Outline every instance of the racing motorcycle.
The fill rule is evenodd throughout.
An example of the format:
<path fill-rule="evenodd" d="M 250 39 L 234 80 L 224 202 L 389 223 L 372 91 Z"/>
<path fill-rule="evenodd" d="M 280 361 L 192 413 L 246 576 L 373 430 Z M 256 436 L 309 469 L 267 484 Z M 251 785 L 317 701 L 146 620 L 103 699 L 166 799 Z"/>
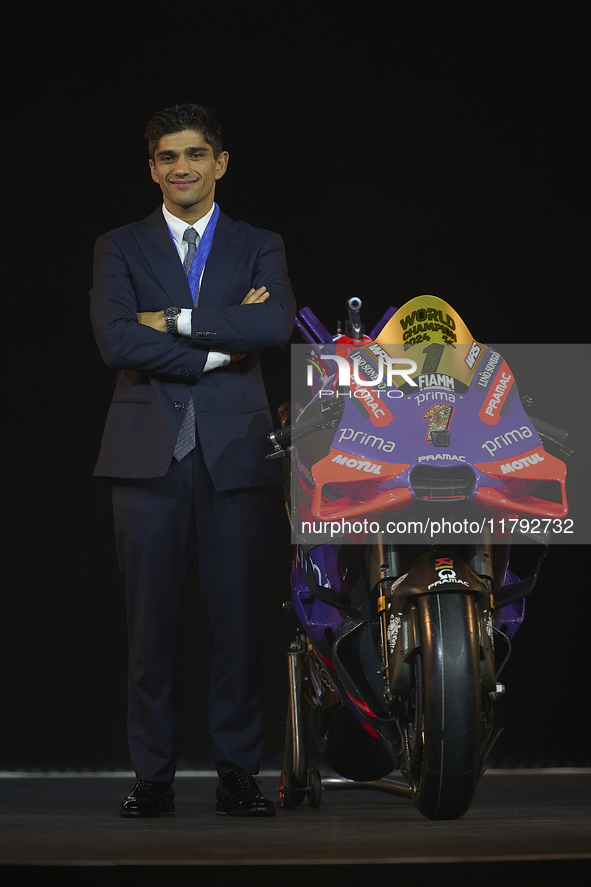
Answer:
<path fill-rule="evenodd" d="M 289 606 L 301 624 L 288 656 L 290 695 L 284 763 L 279 790 L 280 805 L 291 808 L 307 797 L 312 808 L 320 805 L 322 788 L 376 788 L 411 798 L 425 818 L 457 819 L 469 809 L 488 754 L 501 731 L 493 727 L 494 702 L 505 690 L 499 678 L 511 651 L 511 640 L 524 619 L 525 599 L 533 591 L 551 532 L 567 520 L 566 465 L 551 450 L 570 455 L 565 433 L 527 414 L 528 398 L 520 398 L 511 368 L 498 351 L 476 341 L 455 309 L 435 296 L 418 296 L 398 310 L 391 308 L 367 336 L 360 319 L 361 300 L 350 299 L 347 328 L 332 336 L 309 308 L 300 312 L 296 325 L 311 348 L 304 361 L 312 397 L 304 409 L 297 405 L 292 423 L 284 409 L 283 427 L 269 435 L 274 448 L 268 459 L 292 455 L 290 518 L 296 539 Z M 517 541 L 530 543 L 531 577 L 521 581 L 510 569 L 511 545 Z M 336 777 L 307 769 L 310 740 Z M 405 782 L 389 777 L 397 769 Z"/>

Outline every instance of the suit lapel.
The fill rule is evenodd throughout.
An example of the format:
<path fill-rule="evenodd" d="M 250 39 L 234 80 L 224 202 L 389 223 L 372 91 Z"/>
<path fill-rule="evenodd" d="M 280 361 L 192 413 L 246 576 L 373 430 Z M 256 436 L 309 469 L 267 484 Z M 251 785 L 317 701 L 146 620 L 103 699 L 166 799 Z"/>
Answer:
<path fill-rule="evenodd" d="M 220 212 L 212 246 L 205 268 L 202 280 L 199 301 L 199 307 L 218 307 L 224 304 L 233 275 L 240 255 L 243 237 L 237 232 L 235 223 L 228 217 Z"/>
<path fill-rule="evenodd" d="M 186 308 L 192 308 L 193 304 L 184 271 L 160 207 L 150 216 L 135 226 L 133 233 L 144 258 L 161 285 L 168 297 L 170 305 Z M 203 307 L 221 306 L 225 299 L 241 250 L 243 237 L 235 229 L 235 223 L 228 217 L 220 212 L 212 246 L 204 271 L 199 300 L 199 305 Z"/>
<path fill-rule="evenodd" d="M 135 226 L 133 232 L 139 247 L 146 262 L 156 277 L 168 297 L 170 305 L 185 308 L 193 308 L 191 295 L 182 265 L 166 224 L 161 207 L 150 216 Z"/>

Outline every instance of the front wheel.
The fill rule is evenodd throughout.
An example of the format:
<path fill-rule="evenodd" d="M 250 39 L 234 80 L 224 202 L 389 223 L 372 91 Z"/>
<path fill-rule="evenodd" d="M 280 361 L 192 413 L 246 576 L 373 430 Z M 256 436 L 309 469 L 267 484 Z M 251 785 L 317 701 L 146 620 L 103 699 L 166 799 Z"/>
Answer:
<path fill-rule="evenodd" d="M 449 593 L 420 596 L 417 603 L 420 638 L 420 645 L 415 653 L 413 686 L 406 725 L 407 748 L 414 799 L 420 812 L 430 820 L 457 819 L 469 809 L 481 771 L 481 754 L 483 746 L 479 660 L 479 626 L 475 601 L 469 593 Z"/>

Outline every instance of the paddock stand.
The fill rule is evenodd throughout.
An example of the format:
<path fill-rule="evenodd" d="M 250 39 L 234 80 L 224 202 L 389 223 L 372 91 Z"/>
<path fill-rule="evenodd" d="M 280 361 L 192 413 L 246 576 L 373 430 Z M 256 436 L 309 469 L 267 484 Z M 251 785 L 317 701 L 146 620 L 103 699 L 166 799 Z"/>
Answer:
<path fill-rule="evenodd" d="M 321 806 L 322 790 L 370 790 L 383 792 L 406 798 L 413 799 L 409 785 L 387 778 L 370 781 L 358 781 L 335 775 L 321 777 L 320 771 L 316 769 L 308 771 L 307 752 L 307 728 L 303 688 L 307 639 L 303 631 L 299 631 L 295 641 L 291 643 L 288 655 L 289 677 L 289 696 L 284 757 L 279 788 L 279 801 L 282 808 L 291 808 L 297 806 L 307 797 L 309 805 L 314 810 Z"/>

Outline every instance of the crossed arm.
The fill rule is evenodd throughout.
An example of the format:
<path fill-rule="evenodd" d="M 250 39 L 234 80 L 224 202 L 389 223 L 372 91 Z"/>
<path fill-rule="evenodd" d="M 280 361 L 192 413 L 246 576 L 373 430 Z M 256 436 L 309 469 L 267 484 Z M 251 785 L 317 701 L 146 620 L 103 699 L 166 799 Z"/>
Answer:
<path fill-rule="evenodd" d="M 154 312 L 137 312 L 137 318 L 140 323 L 161 332 L 167 332 L 167 329 L 163 311 L 158 311 Z M 267 291 L 265 285 L 257 289 L 251 288 L 241 303 L 242 305 L 253 304 L 261 304 L 269 298 L 270 293 Z"/>
<path fill-rule="evenodd" d="M 167 333 L 168 331 L 163 311 L 157 311 L 155 312 L 138 312 L 137 315 L 139 323 L 148 326 L 157 331 Z M 219 362 L 215 357 L 213 363 L 208 357 L 204 369 L 205 371 L 227 362 L 227 357 L 233 362 L 240 360 L 245 357 L 245 353 L 237 353 L 219 352 L 211 351 L 210 357 L 216 356 L 220 358 Z M 242 305 L 263 303 L 270 295 L 265 286 L 263 286 L 257 289 L 251 288 L 241 303 Z"/>
<path fill-rule="evenodd" d="M 199 375 L 205 371 L 228 363 L 232 354 L 239 355 L 281 346 L 287 341 L 292 328 L 295 303 L 287 275 L 283 245 L 278 235 L 268 235 L 251 262 L 237 268 L 236 273 L 249 287 L 248 276 L 252 281 L 251 287 L 241 302 L 220 307 L 210 306 L 192 310 L 191 335 L 161 335 L 167 331 L 163 311 L 137 311 L 142 303 L 149 307 L 160 302 L 157 294 L 161 289 L 144 257 L 137 253 L 135 238 L 112 232 L 99 238 L 96 245 L 94 285 L 91 294 L 91 315 L 96 339 L 105 363 L 111 368 L 164 373 L 181 377 Z M 251 311 L 250 304 L 264 304 L 263 308 Z M 266 279 L 273 294 L 261 283 Z M 219 362 L 210 364 L 215 354 Z"/>

